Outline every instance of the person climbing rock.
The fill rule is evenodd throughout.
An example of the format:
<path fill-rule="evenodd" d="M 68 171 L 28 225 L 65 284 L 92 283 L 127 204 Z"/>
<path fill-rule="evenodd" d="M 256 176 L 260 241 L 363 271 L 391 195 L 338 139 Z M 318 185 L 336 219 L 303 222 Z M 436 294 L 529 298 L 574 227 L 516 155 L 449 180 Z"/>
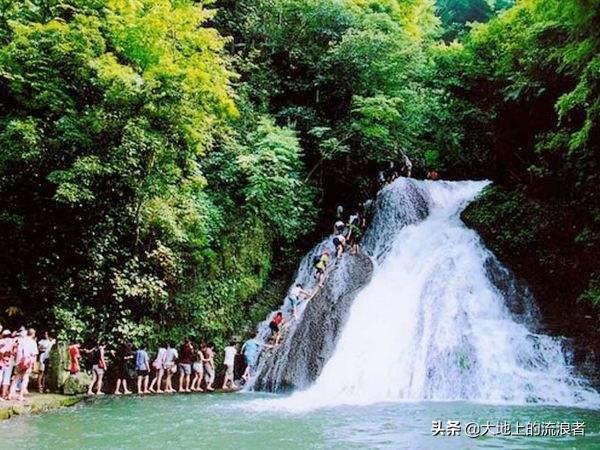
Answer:
<path fill-rule="evenodd" d="M 356 212 L 350 215 L 349 218 L 348 222 L 348 226 L 353 225 L 359 226 L 361 222 L 360 213 L 361 212 L 357 211 Z"/>
<path fill-rule="evenodd" d="M 297 321 L 299 312 L 299 307 L 302 301 L 302 300 L 306 300 L 310 298 L 310 293 L 303 288 L 303 284 L 297 283 L 291 290 L 289 296 L 291 302 L 292 308 L 292 315 Z"/>
<path fill-rule="evenodd" d="M 329 261 L 329 251 L 324 251 L 316 261 L 314 265 L 315 269 L 316 269 L 316 273 L 315 277 L 317 278 L 318 286 L 321 287 L 323 286 L 325 279 L 325 271 Z"/>
<path fill-rule="evenodd" d="M 269 327 L 271 331 L 271 338 L 275 346 L 279 345 L 281 337 L 281 328 L 284 324 L 285 320 L 281 311 L 278 311 L 270 322 Z"/>
<path fill-rule="evenodd" d="M 350 254 L 354 255 L 358 253 L 359 247 L 358 243 L 362 235 L 362 229 L 356 224 L 350 223 L 348 227 L 349 233 L 348 231 L 347 242 L 350 247 Z"/>
<path fill-rule="evenodd" d="M 346 237 L 342 234 L 335 234 L 333 238 L 333 245 L 335 246 L 336 252 L 336 258 L 340 258 L 344 251 L 346 242 Z"/>
<path fill-rule="evenodd" d="M 255 368 L 257 364 L 262 348 L 272 348 L 272 346 L 268 344 L 263 343 L 254 337 L 250 337 L 242 346 L 241 351 L 244 356 L 246 366 L 242 379 L 246 382 L 253 376 Z"/>
<path fill-rule="evenodd" d="M 333 234 L 343 234 L 345 230 L 345 224 L 342 220 L 338 220 L 334 223 L 334 227 Z"/>
<path fill-rule="evenodd" d="M 366 201 L 362 203 L 362 212 L 361 216 L 362 222 L 360 226 L 364 229 L 367 225 L 367 223 L 371 220 L 373 212 L 373 200 L 371 199 L 367 199 Z"/>

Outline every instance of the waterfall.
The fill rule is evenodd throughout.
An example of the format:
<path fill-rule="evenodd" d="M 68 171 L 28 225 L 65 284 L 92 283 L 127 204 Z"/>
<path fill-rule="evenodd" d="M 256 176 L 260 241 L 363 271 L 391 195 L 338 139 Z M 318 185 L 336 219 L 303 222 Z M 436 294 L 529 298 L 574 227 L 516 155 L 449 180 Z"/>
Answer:
<path fill-rule="evenodd" d="M 314 383 L 284 399 L 269 401 L 270 405 L 294 409 L 307 409 L 344 404 L 356 405 L 390 401 L 461 400 L 490 403 L 539 403 L 588 406 L 600 404 L 598 393 L 575 374 L 563 339 L 539 333 L 537 309 L 530 294 L 494 256 L 484 245 L 476 232 L 466 227 L 459 218 L 462 210 L 486 186 L 486 182 L 417 181 L 401 178 L 384 188 L 378 195 L 375 214 L 363 241 L 365 251 L 373 258 L 373 274 L 352 301 L 333 350 Z"/>

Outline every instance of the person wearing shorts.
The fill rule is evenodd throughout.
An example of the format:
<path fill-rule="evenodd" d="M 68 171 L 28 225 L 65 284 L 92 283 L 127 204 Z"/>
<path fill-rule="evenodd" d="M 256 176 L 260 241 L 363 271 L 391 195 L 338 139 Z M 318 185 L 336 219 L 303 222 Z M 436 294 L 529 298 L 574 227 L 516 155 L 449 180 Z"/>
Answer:
<path fill-rule="evenodd" d="M 17 346 L 15 361 L 16 361 L 15 372 L 11 385 L 9 395 L 9 399 L 15 399 L 19 401 L 24 401 L 24 396 L 28 393 L 28 389 L 29 378 L 38 354 L 38 348 L 35 339 L 35 330 L 32 328 L 21 331 Z M 20 393 L 16 396 L 17 389 Z"/>
<path fill-rule="evenodd" d="M 271 331 L 271 337 L 273 341 L 275 346 L 279 345 L 281 337 L 281 326 L 283 325 L 284 321 L 283 315 L 281 311 L 278 311 L 270 322 L 269 327 Z"/>
<path fill-rule="evenodd" d="M 165 392 L 170 393 L 175 392 L 172 385 L 172 376 L 177 370 L 176 360 L 178 357 L 178 353 L 176 349 L 172 347 L 172 346 L 169 342 L 166 349 L 165 360 L 163 368 L 166 374 Z"/>
<path fill-rule="evenodd" d="M 136 351 L 135 358 L 135 366 L 137 378 L 137 394 L 146 394 L 150 392 L 148 389 L 150 368 L 149 356 L 145 348 L 142 346 Z"/>
<path fill-rule="evenodd" d="M 323 286 L 325 279 L 325 272 L 327 265 L 329 261 L 329 251 L 324 251 L 320 256 L 315 264 L 316 276 L 319 287 Z"/>
<path fill-rule="evenodd" d="M 98 344 L 95 348 L 91 350 L 93 363 L 92 368 L 92 380 L 88 388 L 87 395 L 105 395 L 102 391 L 103 379 L 107 366 L 105 355 L 106 348 L 104 344 Z M 96 392 L 93 391 L 94 386 L 96 386 Z"/>
<path fill-rule="evenodd" d="M 292 313 L 293 317 L 297 320 L 299 315 L 299 311 L 302 300 L 306 300 L 310 298 L 310 293 L 303 289 L 303 283 L 297 283 L 291 290 L 289 296 L 291 301 L 292 309 Z"/>
<path fill-rule="evenodd" d="M 214 358 L 214 344 L 210 341 L 206 346 L 203 353 L 203 364 L 204 372 L 205 390 L 210 391 L 214 391 L 214 388 L 212 386 L 215 377 Z"/>
<path fill-rule="evenodd" d="M 235 342 L 231 342 L 229 346 L 225 347 L 224 352 L 224 363 L 226 368 L 222 386 L 222 390 L 233 390 L 237 388 L 234 382 L 234 373 L 235 357 L 237 353 L 237 348 Z"/>
<path fill-rule="evenodd" d="M 186 338 L 180 350 L 179 369 L 179 392 L 191 392 L 190 387 L 190 383 L 192 368 L 192 364 L 194 360 L 194 349 L 190 339 Z"/>
<path fill-rule="evenodd" d="M 202 392 L 201 384 L 203 380 L 203 373 L 202 354 L 203 344 L 200 344 L 200 348 L 196 351 L 195 360 L 192 366 L 193 377 L 191 383 L 190 390 L 197 392 Z"/>
<path fill-rule="evenodd" d="M 117 377 L 114 395 L 121 395 L 120 388 L 122 384 L 123 388 L 123 394 L 129 394 L 132 392 L 128 389 L 127 382 L 129 375 L 129 365 L 134 356 L 133 357 L 132 345 L 129 343 L 123 343 L 119 348 L 116 355 L 117 373 Z"/>
<path fill-rule="evenodd" d="M 162 393 L 163 392 L 161 388 L 164 371 L 164 367 L 166 358 L 166 348 L 162 346 L 157 350 L 157 355 L 155 359 L 152 364 L 152 367 L 154 371 L 154 377 L 149 388 L 150 392 Z"/>
<path fill-rule="evenodd" d="M 8 399 L 9 390 L 14 364 L 15 340 L 11 335 L 11 331 L 5 328 L 2 332 L 2 336 L 0 340 L 0 382 L 2 391 L 0 396 L 4 399 Z"/>

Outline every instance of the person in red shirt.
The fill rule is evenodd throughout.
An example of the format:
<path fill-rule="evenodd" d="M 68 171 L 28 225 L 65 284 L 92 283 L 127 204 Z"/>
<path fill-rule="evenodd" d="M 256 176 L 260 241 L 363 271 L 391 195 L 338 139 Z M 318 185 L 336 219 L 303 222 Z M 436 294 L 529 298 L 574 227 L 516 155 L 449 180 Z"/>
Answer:
<path fill-rule="evenodd" d="M 281 328 L 285 320 L 281 311 L 278 311 L 273 318 L 269 324 L 269 327 L 272 333 L 272 338 L 274 341 L 274 345 L 278 345 L 281 338 Z"/>
<path fill-rule="evenodd" d="M 78 373 L 80 370 L 80 366 L 79 361 L 81 357 L 80 350 L 80 343 L 76 343 L 68 347 L 68 351 L 70 360 L 69 371 L 71 375 Z"/>
<path fill-rule="evenodd" d="M 190 339 L 186 338 L 184 343 L 181 347 L 179 355 L 179 392 L 190 392 L 190 380 L 191 376 L 192 364 L 194 360 L 194 349 Z"/>

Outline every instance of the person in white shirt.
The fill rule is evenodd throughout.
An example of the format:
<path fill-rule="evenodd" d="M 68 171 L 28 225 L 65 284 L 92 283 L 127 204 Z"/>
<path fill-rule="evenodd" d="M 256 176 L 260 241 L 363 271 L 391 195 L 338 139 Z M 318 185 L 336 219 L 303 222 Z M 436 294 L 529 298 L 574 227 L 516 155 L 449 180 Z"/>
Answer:
<path fill-rule="evenodd" d="M 56 341 L 55 339 L 51 339 L 48 332 L 44 332 L 44 338 L 38 341 L 38 350 L 39 354 L 38 359 L 39 363 L 38 386 L 38 391 L 43 394 L 45 387 L 45 383 L 47 371 L 47 364 L 51 350 Z"/>
<path fill-rule="evenodd" d="M 303 289 L 303 284 L 297 283 L 290 291 L 289 297 L 291 301 L 292 310 L 292 314 L 294 319 L 298 319 L 300 306 L 302 302 L 305 298 L 306 300 L 310 299 L 311 293 Z"/>
<path fill-rule="evenodd" d="M 167 344 L 165 359 L 164 368 L 166 375 L 165 392 L 170 393 L 176 392 L 175 391 L 172 386 L 172 377 L 173 373 L 177 371 L 176 360 L 178 357 L 178 351 L 169 344 Z"/>
<path fill-rule="evenodd" d="M 24 401 L 24 395 L 28 393 L 28 389 L 29 378 L 38 353 L 38 348 L 35 339 L 35 330 L 31 327 L 28 331 L 22 330 L 18 342 L 15 361 L 16 361 L 15 372 L 10 390 L 9 398 L 14 400 L 17 388 L 20 385 L 19 394 L 16 400 L 20 401 Z"/>
<path fill-rule="evenodd" d="M 225 373 L 222 386 L 222 390 L 232 390 L 238 388 L 234 383 L 234 371 L 235 357 L 237 353 L 237 348 L 235 342 L 231 342 L 229 346 L 225 347 L 224 351 L 225 355 L 224 359 L 224 363 L 226 367 Z"/>

